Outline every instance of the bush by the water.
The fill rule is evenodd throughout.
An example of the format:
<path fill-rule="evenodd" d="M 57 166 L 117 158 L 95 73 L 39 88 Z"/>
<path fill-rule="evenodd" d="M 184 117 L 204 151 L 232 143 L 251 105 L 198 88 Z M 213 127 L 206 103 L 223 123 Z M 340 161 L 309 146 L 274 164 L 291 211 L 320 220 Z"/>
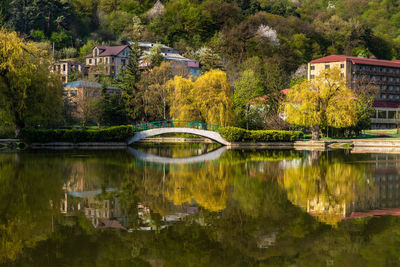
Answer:
<path fill-rule="evenodd" d="M 136 129 L 132 126 L 116 126 L 108 128 L 96 130 L 58 129 L 34 129 L 30 128 L 26 129 L 22 129 L 19 135 L 19 138 L 29 143 L 37 143 L 60 142 L 70 142 L 74 143 L 83 142 L 123 142 L 134 135 Z"/>
<path fill-rule="evenodd" d="M 241 128 L 233 127 L 226 127 L 219 129 L 219 134 L 221 134 L 223 138 L 230 142 L 269 142 L 288 141 L 292 141 L 299 140 L 303 136 L 303 132 L 299 131 L 289 131 L 267 130 L 246 130 Z"/>

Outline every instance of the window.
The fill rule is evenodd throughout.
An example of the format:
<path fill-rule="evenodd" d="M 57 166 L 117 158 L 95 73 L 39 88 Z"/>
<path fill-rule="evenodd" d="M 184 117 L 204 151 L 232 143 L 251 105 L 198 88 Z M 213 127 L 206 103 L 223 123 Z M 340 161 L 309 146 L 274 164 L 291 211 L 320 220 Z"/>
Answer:
<path fill-rule="evenodd" d="M 121 62 L 122 66 L 125 66 L 125 59 L 121 59 Z"/>
<path fill-rule="evenodd" d="M 388 119 L 394 119 L 396 116 L 396 111 L 388 111 Z"/>
<path fill-rule="evenodd" d="M 77 96 L 77 90 L 71 90 L 70 92 L 70 96 Z"/>
<path fill-rule="evenodd" d="M 386 111 L 379 110 L 378 113 L 378 118 L 382 119 L 386 119 Z"/>
<path fill-rule="evenodd" d="M 330 67 L 329 63 L 328 65 L 327 63 L 325 66 L 325 69 L 329 69 Z"/>
<path fill-rule="evenodd" d="M 311 65 L 310 68 L 310 70 L 315 70 L 315 66 L 313 65 Z"/>
<path fill-rule="evenodd" d="M 344 73 L 340 73 L 340 77 L 344 77 Z"/>
<path fill-rule="evenodd" d="M 89 64 L 92 64 L 92 59 L 89 59 Z"/>
<path fill-rule="evenodd" d="M 67 70 L 66 69 L 66 64 L 63 64 L 63 71 Z"/>
<path fill-rule="evenodd" d="M 315 77 L 315 75 L 310 75 L 310 79 L 314 79 Z"/>
<path fill-rule="evenodd" d="M 105 62 L 108 63 L 108 58 L 107 59 L 106 57 Z"/>
<path fill-rule="evenodd" d="M 340 68 L 344 69 L 342 68 L 344 68 L 344 64 L 340 64 Z"/>
<path fill-rule="evenodd" d="M 63 91 L 63 96 L 68 96 L 68 91 L 66 90 Z"/>

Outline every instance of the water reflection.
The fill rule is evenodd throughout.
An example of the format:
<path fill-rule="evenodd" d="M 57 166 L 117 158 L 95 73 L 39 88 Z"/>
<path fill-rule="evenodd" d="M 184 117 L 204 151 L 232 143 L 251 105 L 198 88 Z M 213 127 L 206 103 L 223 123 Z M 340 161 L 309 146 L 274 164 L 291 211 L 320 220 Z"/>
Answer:
<path fill-rule="evenodd" d="M 0 154 L 0 265 L 13 266 L 129 266 L 135 264 L 141 266 L 234 266 L 328 265 L 397 265 L 400 239 L 400 218 L 391 216 L 371 217 L 371 215 L 399 215 L 399 175 L 400 157 L 396 155 L 368 154 L 349 154 L 342 151 L 312 152 L 285 150 L 228 150 L 212 161 L 189 164 L 176 164 L 161 162 L 147 163 L 126 151 L 40 151 Z M 141 147 L 140 153 L 153 153 L 159 157 L 198 156 L 202 153 L 213 152 L 211 148 L 204 150 L 196 146 L 189 152 L 181 152 L 182 147 L 164 147 Z"/>

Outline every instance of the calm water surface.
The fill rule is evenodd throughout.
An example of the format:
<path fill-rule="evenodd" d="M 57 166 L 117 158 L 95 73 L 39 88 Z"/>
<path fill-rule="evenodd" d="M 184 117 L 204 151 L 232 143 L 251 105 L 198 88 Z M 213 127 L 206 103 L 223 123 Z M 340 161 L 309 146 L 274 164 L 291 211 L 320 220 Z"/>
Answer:
<path fill-rule="evenodd" d="M 212 145 L 148 145 L 127 150 L 49 150 L 0 153 L 0 266 L 238 266 L 400 266 L 400 154 L 355 154 L 345 150 L 318 152 L 287 150 L 228 150 Z"/>

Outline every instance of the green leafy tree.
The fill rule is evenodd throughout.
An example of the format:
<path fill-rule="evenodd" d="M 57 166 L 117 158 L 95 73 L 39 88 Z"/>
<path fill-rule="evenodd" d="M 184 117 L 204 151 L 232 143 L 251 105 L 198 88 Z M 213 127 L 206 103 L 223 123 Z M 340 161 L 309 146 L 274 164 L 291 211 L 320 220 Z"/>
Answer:
<path fill-rule="evenodd" d="M 244 70 L 241 74 L 240 78 L 235 81 L 234 85 L 235 91 L 234 90 L 233 100 L 236 117 L 238 121 L 245 121 L 244 122 L 246 129 L 249 129 L 249 122 L 253 114 L 250 109 L 251 105 L 251 100 L 257 97 L 263 96 L 264 92 L 264 89 L 260 80 L 256 75 L 253 70 Z M 240 122 L 239 125 L 242 126 Z"/>
<path fill-rule="evenodd" d="M 121 73 L 117 80 L 116 84 L 122 91 L 122 100 L 124 104 L 125 108 L 127 114 L 129 119 L 134 122 L 139 122 L 144 119 L 143 92 L 140 90 L 139 83 L 141 79 L 141 73 L 139 68 L 141 57 L 141 50 L 137 45 L 132 47 L 132 49 L 128 57 L 128 63 L 125 69 Z"/>
<path fill-rule="evenodd" d="M 167 120 L 169 113 L 168 114 L 169 107 L 168 99 L 170 92 L 169 88 L 167 85 L 168 81 L 172 78 L 172 67 L 171 63 L 167 62 L 162 62 L 159 67 L 155 67 L 149 72 L 143 75 L 141 86 L 144 93 L 144 97 L 145 103 L 144 110 L 148 119 L 151 121 Z"/>
<path fill-rule="evenodd" d="M 148 56 L 147 54 L 145 59 L 146 61 L 151 67 L 152 68 L 160 66 L 160 65 L 165 59 L 164 55 L 162 53 L 162 45 L 159 43 L 157 43 L 157 44 L 150 48 L 150 50 Z"/>

